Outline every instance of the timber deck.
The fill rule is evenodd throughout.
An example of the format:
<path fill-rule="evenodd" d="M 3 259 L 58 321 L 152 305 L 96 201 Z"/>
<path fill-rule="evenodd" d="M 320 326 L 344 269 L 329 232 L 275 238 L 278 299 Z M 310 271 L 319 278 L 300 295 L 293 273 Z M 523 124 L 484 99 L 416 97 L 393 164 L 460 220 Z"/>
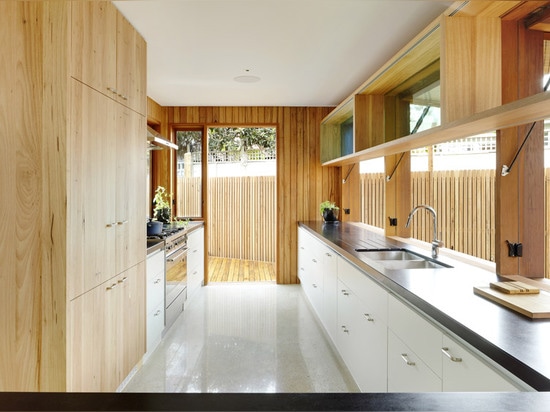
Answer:
<path fill-rule="evenodd" d="M 216 257 L 209 257 L 209 282 L 272 282 L 276 281 L 275 272 L 275 264 L 272 262 L 264 262 L 236 259 Z"/>

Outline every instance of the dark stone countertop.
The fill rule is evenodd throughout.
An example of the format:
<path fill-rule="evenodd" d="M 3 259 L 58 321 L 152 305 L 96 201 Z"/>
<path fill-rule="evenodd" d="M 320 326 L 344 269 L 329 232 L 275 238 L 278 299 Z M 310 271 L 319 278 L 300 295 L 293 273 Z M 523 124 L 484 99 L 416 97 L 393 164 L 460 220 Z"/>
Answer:
<path fill-rule="evenodd" d="M 473 346 L 533 388 L 538 391 L 550 391 L 550 319 L 531 319 L 474 294 L 473 286 L 489 286 L 490 282 L 500 280 L 495 274 L 447 256 L 440 256 L 438 260 L 454 268 L 411 270 L 388 270 L 366 257 L 364 252 L 356 252 L 354 248 L 404 247 L 430 257 L 430 251 L 403 243 L 370 230 L 364 225 L 349 223 L 329 224 L 313 221 L 299 224 L 366 272 L 376 281 L 395 294 L 400 296 L 446 328 Z"/>
<path fill-rule="evenodd" d="M 232 393 L 228 394 L 120 393 L 0 393 L 0 411 L 230 411 L 500 411 L 527 411 L 531 412 L 548 411 L 550 407 L 550 393 L 524 392 L 518 393 L 374 393 L 291 394 L 246 394 Z"/>

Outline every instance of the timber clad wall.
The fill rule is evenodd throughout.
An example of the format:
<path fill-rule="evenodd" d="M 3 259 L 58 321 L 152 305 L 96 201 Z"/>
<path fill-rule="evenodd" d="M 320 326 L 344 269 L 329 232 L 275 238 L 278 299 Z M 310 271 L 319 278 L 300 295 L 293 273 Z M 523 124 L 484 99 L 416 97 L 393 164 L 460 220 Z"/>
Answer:
<path fill-rule="evenodd" d="M 328 199 L 337 201 L 340 197 L 340 168 L 320 167 L 320 121 L 333 109 L 325 107 L 167 107 L 167 125 L 224 125 L 269 126 L 273 125 L 277 127 L 277 182 L 276 258 L 276 267 L 277 283 L 284 284 L 298 283 L 297 272 L 297 221 L 320 220 L 318 206 L 321 201 Z"/>

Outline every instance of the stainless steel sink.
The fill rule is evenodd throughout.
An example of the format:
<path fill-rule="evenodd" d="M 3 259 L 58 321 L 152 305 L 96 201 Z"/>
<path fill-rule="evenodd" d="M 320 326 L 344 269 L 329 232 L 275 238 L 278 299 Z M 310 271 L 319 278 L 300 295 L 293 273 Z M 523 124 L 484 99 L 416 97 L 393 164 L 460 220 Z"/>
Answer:
<path fill-rule="evenodd" d="M 373 249 L 363 249 L 357 248 L 356 251 L 366 253 L 365 257 L 374 261 L 388 269 L 398 270 L 401 269 L 427 269 L 450 268 L 451 266 L 435 260 L 434 259 L 403 248 Z"/>
<path fill-rule="evenodd" d="M 406 250 L 384 250 L 378 251 L 374 250 L 370 251 L 369 249 L 365 251 L 368 252 L 368 258 L 374 260 L 382 260 L 403 261 L 407 261 L 423 259 L 419 256 Z"/>

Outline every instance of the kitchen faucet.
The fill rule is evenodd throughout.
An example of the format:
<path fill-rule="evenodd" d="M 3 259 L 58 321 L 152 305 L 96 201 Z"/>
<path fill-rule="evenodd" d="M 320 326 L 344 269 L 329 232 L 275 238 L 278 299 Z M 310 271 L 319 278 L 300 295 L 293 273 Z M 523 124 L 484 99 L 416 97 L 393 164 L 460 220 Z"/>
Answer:
<path fill-rule="evenodd" d="M 419 205 L 414 207 L 408 216 L 406 224 L 406 228 L 408 228 L 411 222 L 413 216 L 418 209 L 422 208 L 427 210 L 432 213 L 433 219 L 433 231 L 432 252 L 432 257 L 437 259 L 439 251 L 439 247 L 443 247 L 443 242 L 437 239 L 437 216 L 435 210 L 431 206 L 425 205 Z"/>

